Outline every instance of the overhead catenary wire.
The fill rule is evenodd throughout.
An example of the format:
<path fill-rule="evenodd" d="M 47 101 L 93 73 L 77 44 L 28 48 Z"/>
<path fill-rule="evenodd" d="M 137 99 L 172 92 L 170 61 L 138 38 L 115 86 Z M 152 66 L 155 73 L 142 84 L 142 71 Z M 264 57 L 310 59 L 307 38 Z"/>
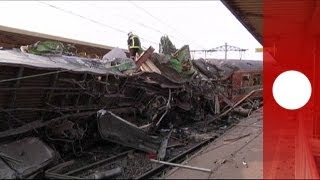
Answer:
<path fill-rule="evenodd" d="M 127 34 L 127 32 L 123 30 L 113 26 L 103 23 L 100 22 L 91 18 L 86 17 L 82 15 L 75 13 L 72 11 L 64 9 L 65 8 L 58 7 L 54 5 L 44 2 L 38 1 L 38 2 L 63 12 L 66 13 L 73 15 L 91 22 L 92 23 L 97 24 L 101 26 L 106 27 L 122 33 Z M 149 40 L 142 37 L 139 38 L 145 41 L 155 45 L 158 46 L 159 44 L 158 42 L 154 42 Z M 175 31 L 179 33 L 177 34 L 182 34 L 175 29 L 169 25 L 168 25 L 158 18 L 155 19 L 158 21 L 160 20 L 161 23 L 163 23 Z M 148 15 L 152 16 L 154 18 L 156 17 L 152 15 L 152 14 L 145 10 L 143 11 L 149 14 Z M 183 40 L 176 38 L 178 37 L 174 37 L 171 35 L 167 35 L 182 41 L 184 41 Z M 204 47 L 196 43 L 199 46 Z M 145 26 L 145 27 L 147 26 L 143 25 L 141 26 Z M 156 29 L 151 28 L 154 30 Z M 161 30 L 160 32 L 162 33 Z M 137 7 L 139 7 L 138 5 Z M 142 24 L 141 22 L 140 24 Z M 167 34 L 166 32 L 165 34 Z M 186 39 L 185 37 L 184 39 Z"/>
<path fill-rule="evenodd" d="M 106 27 L 110 29 L 114 29 L 112 30 L 126 34 L 129 33 L 123 30 L 112 26 L 95 20 L 84 16 L 73 12 L 69 10 L 67 10 L 63 8 L 58 7 L 54 5 L 49 4 L 49 3 L 38 1 L 40 3 L 50 7 L 56 9 L 65 13 L 73 15 L 91 22 L 95 24 L 97 24 L 101 26 Z M 145 41 L 153 44 L 158 45 L 158 43 L 156 42 L 151 41 L 143 38 L 139 38 Z"/>
<path fill-rule="evenodd" d="M 142 7 L 138 6 L 137 4 L 130 0 L 129 1 L 129 2 L 139 9 L 146 13 L 147 14 L 151 17 L 155 19 L 161 23 L 167 26 L 171 29 L 176 32 L 180 35 L 183 35 L 184 37 L 184 38 L 188 39 L 187 37 L 180 32 L 174 28 L 170 25 L 165 22 L 159 18 L 158 18 L 153 15 L 148 11 Z M 198 46 L 202 48 L 204 48 L 204 46 L 203 46 L 191 39 L 192 42 Z"/>
<path fill-rule="evenodd" d="M 159 33 L 163 35 L 164 34 L 173 39 L 175 39 L 182 42 L 184 42 L 186 41 L 182 39 L 172 35 L 168 33 L 165 33 L 161 31 L 160 30 L 153 27 L 147 25 L 138 21 L 133 18 L 131 18 L 125 17 L 120 14 L 117 14 L 117 17 L 119 17 L 128 21 L 129 22 L 136 24 L 143 27 L 151 30 L 155 32 Z M 93 6 L 97 7 L 97 6 L 93 4 Z"/>
<path fill-rule="evenodd" d="M 166 34 L 170 37 L 174 38 L 180 41 L 184 41 L 183 40 L 177 37 L 170 34 L 166 33 L 163 32 L 158 29 L 155 28 L 151 26 L 149 26 L 136 20 L 133 18 L 131 18 L 125 17 L 120 14 L 116 14 L 116 16 L 126 20 L 129 22 L 133 22 L 133 23 L 146 28 L 151 30 L 155 32 L 157 32 L 161 34 Z M 95 4 L 92 4 L 92 6 L 97 7 Z M 113 15 L 115 15 L 114 13 Z"/>

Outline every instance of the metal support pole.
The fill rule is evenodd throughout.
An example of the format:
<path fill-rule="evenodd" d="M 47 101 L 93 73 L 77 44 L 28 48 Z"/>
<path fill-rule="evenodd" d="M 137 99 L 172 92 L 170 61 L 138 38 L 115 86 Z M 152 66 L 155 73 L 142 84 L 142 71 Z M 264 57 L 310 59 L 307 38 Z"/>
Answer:
<path fill-rule="evenodd" d="M 227 60 L 227 51 L 228 51 L 227 47 L 227 43 L 225 43 L 225 60 Z"/>

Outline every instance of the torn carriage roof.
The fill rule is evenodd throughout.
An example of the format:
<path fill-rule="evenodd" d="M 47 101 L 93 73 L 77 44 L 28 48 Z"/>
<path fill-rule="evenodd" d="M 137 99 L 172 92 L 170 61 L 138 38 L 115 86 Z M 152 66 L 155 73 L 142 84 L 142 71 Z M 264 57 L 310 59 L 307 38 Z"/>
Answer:
<path fill-rule="evenodd" d="M 0 50 L 0 63 L 3 64 L 15 66 L 21 66 L 19 65 L 28 66 L 44 69 L 51 69 L 55 70 L 62 69 L 69 70 L 75 72 L 90 72 L 96 74 L 100 74 L 102 75 L 107 73 L 112 74 L 121 75 L 121 73 L 113 71 L 102 62 L 97 60 L 82 57 L 58 55 L 56 56 L 43 56 L 20 52 L 20 50 Z"/>
<path fill-rule="evenodd" d="M 208 62 L 213 64 L 217 66 L 217 67 L 221 69 L 225 69 L 225 67 L 230 67 L 234 68 L 238 70 L 262 70 L 263 65 L 262 61 L 252 60 L 246 60 L 230 59 L 226 60 L 216 59 L 207 59 Z"/>

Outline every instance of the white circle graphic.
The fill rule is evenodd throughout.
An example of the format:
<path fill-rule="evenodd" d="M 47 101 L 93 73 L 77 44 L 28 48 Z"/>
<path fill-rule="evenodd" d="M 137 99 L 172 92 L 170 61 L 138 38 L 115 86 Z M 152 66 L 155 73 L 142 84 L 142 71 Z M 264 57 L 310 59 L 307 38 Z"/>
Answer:
<path fill-rule="evenodd" d="M 272 93 L 273 91 L 273 96 L 277 103 L 282 107 L 289 110 L 295 110 L 300 108 L 304 106 L 309 100 L 310 99 L 312 90 L 310 81 L 309 80 L 304 74 L 298 71 L 291 70 L 282 73 L 277 77 L 273 84 Z"/>

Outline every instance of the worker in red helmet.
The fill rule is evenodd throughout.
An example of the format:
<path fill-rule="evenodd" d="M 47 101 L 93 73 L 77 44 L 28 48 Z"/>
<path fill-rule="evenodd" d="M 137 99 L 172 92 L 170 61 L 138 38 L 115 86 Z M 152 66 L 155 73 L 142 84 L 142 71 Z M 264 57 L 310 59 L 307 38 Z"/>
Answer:
<path fill-rule="evenodd" d="M 127 40 L 129 52 L 130 54 L 130 58 L 134 60 L 138 52 L 138 55 L 140 55 L 141 49 L 141 45 L 140 40 L 138 36 L 133 34 L 134 33 L 130 32 L 128 34 L 128 40 Z"/>

